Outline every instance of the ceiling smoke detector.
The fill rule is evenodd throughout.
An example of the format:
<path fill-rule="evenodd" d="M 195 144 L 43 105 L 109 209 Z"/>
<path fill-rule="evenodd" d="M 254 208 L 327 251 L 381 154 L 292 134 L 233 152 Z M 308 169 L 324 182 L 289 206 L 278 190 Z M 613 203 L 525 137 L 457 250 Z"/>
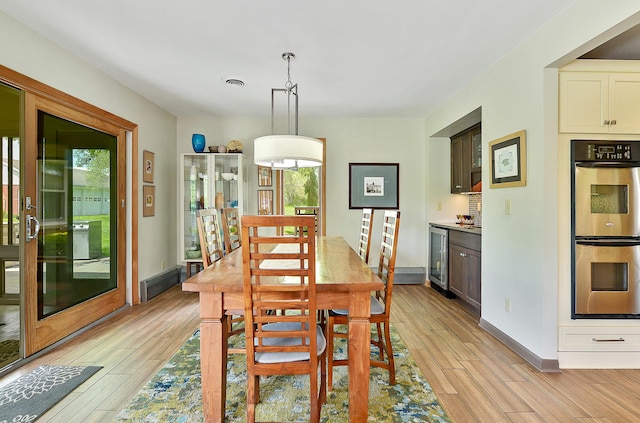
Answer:
<path fill-rule="evenodd" d="M 236 77 L 227 77 L 223 78 L 224 82 L 229 85 L 242 86 L 246 85 L 244 84 L 246 83 L 242 80 Z"/>

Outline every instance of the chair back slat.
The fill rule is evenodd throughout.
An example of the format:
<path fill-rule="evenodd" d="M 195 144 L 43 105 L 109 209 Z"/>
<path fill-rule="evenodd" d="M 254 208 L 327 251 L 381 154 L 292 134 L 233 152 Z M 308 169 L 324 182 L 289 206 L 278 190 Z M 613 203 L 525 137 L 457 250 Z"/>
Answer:
<path fill-rule="evenodd" d="M 224 244 L 226 253 L 228 254 L 237 249 L 241 246 L 241 235 L 240 220 L 238 208 L 224 208 L 222 211 L 222 225 L 224 237 Z"/>
<path fill-rule="evenodd" d="M 378 275 L 385 284 L 384 290 L 376 294 L 385 304 L 385 314 L 389 314 L 390 310 L 394 278 L 398 235 L 400 223 L 400 210 L 387 210 L 384 215 L 380 254 L 378 266 Z"/>
<path fill-rule="evenodd" d="M 362 208 L 362 214 L 361 221 L 359 238 L 358 251 L 359 256 L 368 264 L 370 250 L 371 238 L 370 236 L 373 222 L 374 212 L 373 208 Z"/>
<path fill-rule="evenodd" d="M 197 210 L 196 219 L 204 268 L 215 262 L 223 257 L 222 240 L 219 227 L 218 214 L 217 210 L 213 208 Z"/>

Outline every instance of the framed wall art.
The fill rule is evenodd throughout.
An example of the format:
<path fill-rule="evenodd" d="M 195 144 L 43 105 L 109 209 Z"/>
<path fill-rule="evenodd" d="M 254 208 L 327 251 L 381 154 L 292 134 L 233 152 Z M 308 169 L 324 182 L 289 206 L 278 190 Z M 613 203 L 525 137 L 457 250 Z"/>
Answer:
<path fill-rule="evenodd" d="M 498 188 L 524 186 L 526 185 L 526 131 L 523 130 L 489 142 L 490 165 L 490 188 Z"/>
<path fill-rule="evenodd" d="M 262 166 L 258 166 L 258 186 L 264 187 L 268 187 L 272 186 L 272 170 L 270 167 Z"/>
<path fill-rule="evenodd" d="M 143 185 L 143 217 L 154 216 L 155 214 L 155 186 L 151 185 Z"/>
<path fill-rule="evenodd" d="M 258 190 L 258 215 L 269 215 L 273 214 L 273 190 Z"/>
<path fill-rule="evenodd" d="M 349 163 L 349 209 L 371 208 L 378 209 L 399 209 L 399 163 Z"/>
<path fill-rule="evenodd" d="M 155 153 L 145 150 L 143 152 L 143 182 L 148 183 L 154 183 L 154 166 L 155 168 L 154 159 Z"/>

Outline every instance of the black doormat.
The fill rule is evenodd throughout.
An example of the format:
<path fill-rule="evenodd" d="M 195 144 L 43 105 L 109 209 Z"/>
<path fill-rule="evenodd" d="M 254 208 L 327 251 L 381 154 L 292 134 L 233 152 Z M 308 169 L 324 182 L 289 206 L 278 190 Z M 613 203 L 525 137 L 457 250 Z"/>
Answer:
<path fill-rule="evenodd" d="M 99 370 L 103 367 L 97 366 L 41 366 L 0 388 L 0 420 L 9 422 L 18 421 L 33 422 Z"/>

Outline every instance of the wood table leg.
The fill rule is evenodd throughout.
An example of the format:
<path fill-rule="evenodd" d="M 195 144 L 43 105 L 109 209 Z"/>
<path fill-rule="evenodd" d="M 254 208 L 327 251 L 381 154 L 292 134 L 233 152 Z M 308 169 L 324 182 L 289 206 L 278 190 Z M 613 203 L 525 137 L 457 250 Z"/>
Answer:
<path fill-rule="evenodd" d="M 200 349 L 203 415 L 206 423 L 223 423 L 225 415 L 227 360 L 228 336 L 228 327 L 223 308 L 223 294 L 219 292 L 200 292 L 200 311 L 201 315 L 200 334 Z"/>
<path fill-rule="evenodd" d="M 368 418 L 368 402 L 370 367 L 370 292 L 353 292 L 350 297 L 349 312 L 348 342 L 349 372 L 348 382 L 349 386 L 349 407 L 350 423 L 366 422 Z"/>

